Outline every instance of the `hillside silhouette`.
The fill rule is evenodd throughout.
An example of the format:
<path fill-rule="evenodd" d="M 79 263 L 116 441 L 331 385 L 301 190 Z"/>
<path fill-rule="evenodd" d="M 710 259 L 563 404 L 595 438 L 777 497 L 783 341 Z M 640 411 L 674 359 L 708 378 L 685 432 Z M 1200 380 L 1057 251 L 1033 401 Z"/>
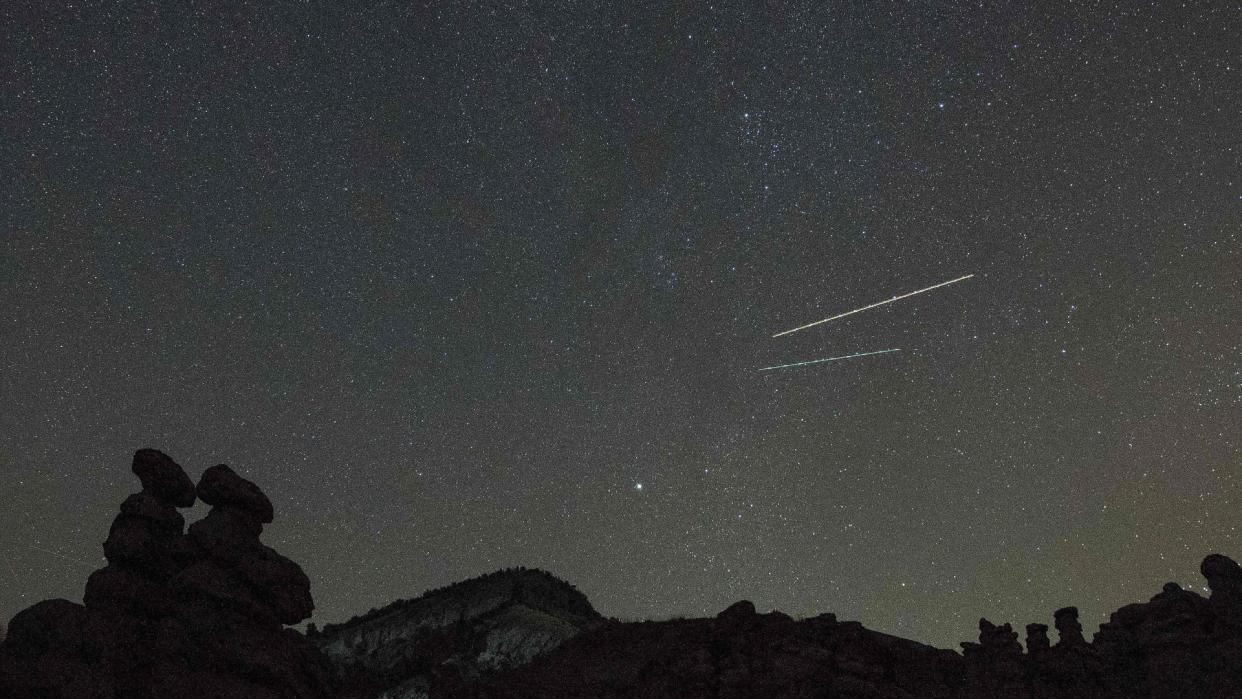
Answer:
<path fill-rule="evenodd" d="M 978 640 L 962 643 L 961 653 L 866 629 L 829 613 L 797 621 L 779 612 L 760 614 L 749 601 L 735 603 L 713 618 L 628 623 L 600 616 L 582 592 L 546 571 L 522 568 L 502 570 L 427 592 L 303 634 L 288 626 L 307 619 L 313 609 L 310 581 L 298 565 L 259 542 L 275 511 L 263 490 L 222 464 L 206 469 L 196 485 L 170 457 L 151 448 L 136 452 L 131 468 L 143 487 L 124 501 L 103 545 L 108 565 L 88 576 L 82 605 L 64 599 L 44 600 L 14 615 L 0 645 L 0 697 L 148 698 L 413 697 L 932 697 L 945 699 L 1110 697 L 1242 697 L 1242 567 L 1222 554 L 1209 554 L 1199 567 L 1211 594 L 1206 597 L 1168 582 L 1150 601 L 1123 606 L 1087 641 L 1073 606 L 1053 611 L 1054 643 L 1044 622 L 1025 625 L 1025 649 L 1012 625 L 980 619 Z M 199 500 L 213 506 L 207 516 L 187 528 L 179 510 Z"/>
<path fill-rule="evenodd" d="M 370 697 L 386 691 L 385 696 L 417 696 L 421 693 L 466 687 L 489 673 L 520 666 L 604 621 L 580 591 L 549 573 L 537 569 L 513 568 L 487 574 L 430 591 L 414 599 L 401 600 L 340 623 L 307 634 L 336 666 L 336 682 L 343 697 Z"/>

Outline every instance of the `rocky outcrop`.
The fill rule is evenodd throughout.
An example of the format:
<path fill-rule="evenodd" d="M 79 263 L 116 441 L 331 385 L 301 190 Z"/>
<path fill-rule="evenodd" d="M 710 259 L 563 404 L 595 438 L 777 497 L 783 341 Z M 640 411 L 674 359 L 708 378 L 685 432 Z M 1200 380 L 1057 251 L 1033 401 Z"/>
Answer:
<path fill-rule="evenodd" d="M 585 596 L 565 582 L 541 570 L 517 569 L 497 572 L 426 593 L 418 598 L 397 602 L 340 625 L 330 625 L 310 636 L 336 666 L 340 685 L 348 687 L 345 696 L 400 698 L 436 696 L 453 688 L 464 686 L 487 674 L 525 664 L 602 621 Z"/>
<path fill-rule="evenodd" d="M 1051 645 L 1046 624 L 1027 624 L 1025 653 L 1011 626 L 980 619 L 978 641 L 963 643 L 963 655 L 864 629 L 858 623 L 840 622 L 830 613 L 797 622 L 780 613 L 758 614 L 749 602 L 736 603 L 712 619 L 633 623 L 608 622 L 583 633 L 529 665 L 504 672 L 446 694 L 455 697 L 750 697 L 755 696 L 979 699 L 997 697 L 1032 699 L 1107 698 L 1242 698 L 1242 571 L 1233 560 L 1215 553 L 1204 560 L 1201 570 L 1213 592 L 1208 600 L 1171 582 L 1149 602 L 1121 607 L 1089 642 L 1084 638 L 1076 607 L 1064 607 L 1052 615 L 1060 640 Z"/>
<path fill-rule="evenodd" d="M 89 576 L 81 605 L 63 599 L 43 601 L 15 615 L 0 651 L 0 696 L 120 698 L 171 697 L 331 697 L 329 667 L 302 634 L 283 627 L 308 617 L 313 607 L 309 581 L 299 566 L 259 542 L 263 524 L 272 521 L 272 505 L 258 487 L 223 465 L 207 469 L 197 487 L 173 460 L 159 451 L 144 448 L 135 454 L 132 469 L 143 489 L 123 501 L 103 546 L 108 565 Z M 177 509 L 192 506 L 197 498 L 214 506 L 207 516 L 183 533 L 184 519 Z"/>
<path fill-rule="evenodd" d="M 750 602 L 739 602 L 713 618 L 634 623 L 608 622 L 567 642 L 564 646 L 526 667 L 503 673 L 450 695 L 458 697 L 906 697 L 951 698 L 965 683 L 965 661 L 958 654 L 869 630 L 854 622 L 841 622 L 829 613 L 798 622 L 779 612 L 759 614 Z"/>

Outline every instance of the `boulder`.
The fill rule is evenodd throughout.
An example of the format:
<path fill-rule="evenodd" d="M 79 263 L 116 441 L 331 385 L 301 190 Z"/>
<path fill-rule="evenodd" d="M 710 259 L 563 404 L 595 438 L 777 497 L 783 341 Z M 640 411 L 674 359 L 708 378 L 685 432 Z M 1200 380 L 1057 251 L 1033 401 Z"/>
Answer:
<path fill-rule="evenodd" d="M 192 523 L 188 529 L 188 540 L 210 556 L 234 565 L 246 558 L 262 555 L 262 546 L 257 528 L 261 526 L 258 521 L 239 510 L 226 507 L 215 507 L 202 520 Z"/>
<path fill-rule="evenodd" d="M 180 466 L 164 453 L 154 449 L 140 449 L 135 453 L 131 468 L 142 484 L 143 490 L 162 502 L 178 507 L 191 507 L 195 500 L 195 491 L 193 482 Z"/>
<path fill-rule="evenodd" d="M 263 547 L 264 555 L 244 558 L 238 566 L 237 571 L 267 604 L 281 624 L 295 624 L 311 616 L 314 606 L 310 591 L 310 581 L 300 566 L 269 548 Z"/>
<path fill-rule="evenodd" d="M 251 515 L 261 523 L 265 524 L 273 521 L 274 513 L 272 504 L 265 494 L 252 482 L 239 476 L 227 465 L 221 464 L 207 469 L 203 474 L 197 487 L 197 496 L 203 501 L 214 506 L 235 508 Z"/>
<path fill-rule="evenodd" d="M 1229 557 L 1219 554 L 1209 554 L 1202 562 L 1200 568 L 1202 574 L 1206 579 L 1214 597 L 1218 594 L 1235 597 L 1242 597 L 1242 567 Z"/>
<path fill-rule="evenodd" d="M 83 597 L 83 604 L 90 610 L 110 611 L 145 618 L 159 618 L 171 614 L 175 606 L 172 594 L 162 582 L 150 578 L 134 569 L 115 565 L 110 565 L 93 573 L 88 577 Z"/>
<path fill-rule="evenodd" d="M 196 563 L 181 571 L 171 582 L 173 588 L 181 598 L 200 597 L 222 610 L 227 610 L 261 623 L 265 626 L 275 625 L 278 621 L 270 606 L 257 596 L 252 589 L 230 571 L 209 560 Z M 203 607 L 189 607 L 190 617 L 199 616 Z"/>
<path fill-rule="evenodd" d="M 130 495 L 122 504 L 120 508 L 122 514 L 149 522 L 152 528 L 172 534 L 178 534 L 182 533 L 185 523 L 184 517 L 178 512 L 177 508 L 156 497 L 147 490 L 142 492 Z"/>

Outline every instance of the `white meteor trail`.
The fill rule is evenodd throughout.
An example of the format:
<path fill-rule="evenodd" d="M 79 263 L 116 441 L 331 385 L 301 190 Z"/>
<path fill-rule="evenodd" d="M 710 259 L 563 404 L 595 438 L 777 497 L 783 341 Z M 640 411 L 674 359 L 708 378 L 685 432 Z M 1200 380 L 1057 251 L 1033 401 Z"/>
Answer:
<path fill-rule="evenodd" d="M 762 371 L 800 366 L 847 359 L 872 355 L 902 351 L 898 348 L 859 353 L 845 356 L 826 358 L 773 366 L 758 369 L 758 371 Z"/>
<path fill-rule="evenodd" d="M 974 274 L 964 276 L 901 295 L 876 303 L 830 317 L 775 334 L 773 338 L 778 337 L 802 330 L 824 323 L 857 313 L 890 303 L 951 284 L 971 278 Z"/>

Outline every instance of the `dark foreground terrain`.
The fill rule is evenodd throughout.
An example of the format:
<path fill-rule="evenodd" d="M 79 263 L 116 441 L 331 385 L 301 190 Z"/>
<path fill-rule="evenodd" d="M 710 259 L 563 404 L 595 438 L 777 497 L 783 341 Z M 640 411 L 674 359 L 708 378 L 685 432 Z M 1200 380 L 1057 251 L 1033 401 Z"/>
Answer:
<path fill-rule="evenodd" d="M 1212 594 L 1206 598 L 1170 583 L 1149 601 L 1121 607 L 1088 642 L 1071 606 L 1054 612 L 1055 643 L 1043 623 L 1025 626 L 1025 650 L 1012 627 L 980 620 L 979 642 L 964 643 L 961 654 L 870 630 L 828 614 L 798 621 L 778 612 L 759 614 L 749 602 L 738 602 L 713 618 L 631 623 L 602 618 L 578 590 L 543 571 L 518 569 L 481 576 L 303 635 L 287 626 L 308 618 L 313 608 L 309 581 L 299 566 L 259 542 L 263 526 L 273 520 L 273 505 L 257 486 L 221 464 L 206 470 L 196 486 L 171 458 L 155 450 L 140 450 L 131 466 L 143 489 L 125 500 L 103 546 L 108 565 L 88 578 L 82 604 L 48 599 L 16 614 L 0 647 L 0 697 L 113 698 L 468 697 L 1048 697 L 1242 697 L 1242 568 L 1224 555 L 1208 555 L 1200 567 Z M 212 506 L 211 513 L 185 530 L 181 509 L 199 499 Z"/>

